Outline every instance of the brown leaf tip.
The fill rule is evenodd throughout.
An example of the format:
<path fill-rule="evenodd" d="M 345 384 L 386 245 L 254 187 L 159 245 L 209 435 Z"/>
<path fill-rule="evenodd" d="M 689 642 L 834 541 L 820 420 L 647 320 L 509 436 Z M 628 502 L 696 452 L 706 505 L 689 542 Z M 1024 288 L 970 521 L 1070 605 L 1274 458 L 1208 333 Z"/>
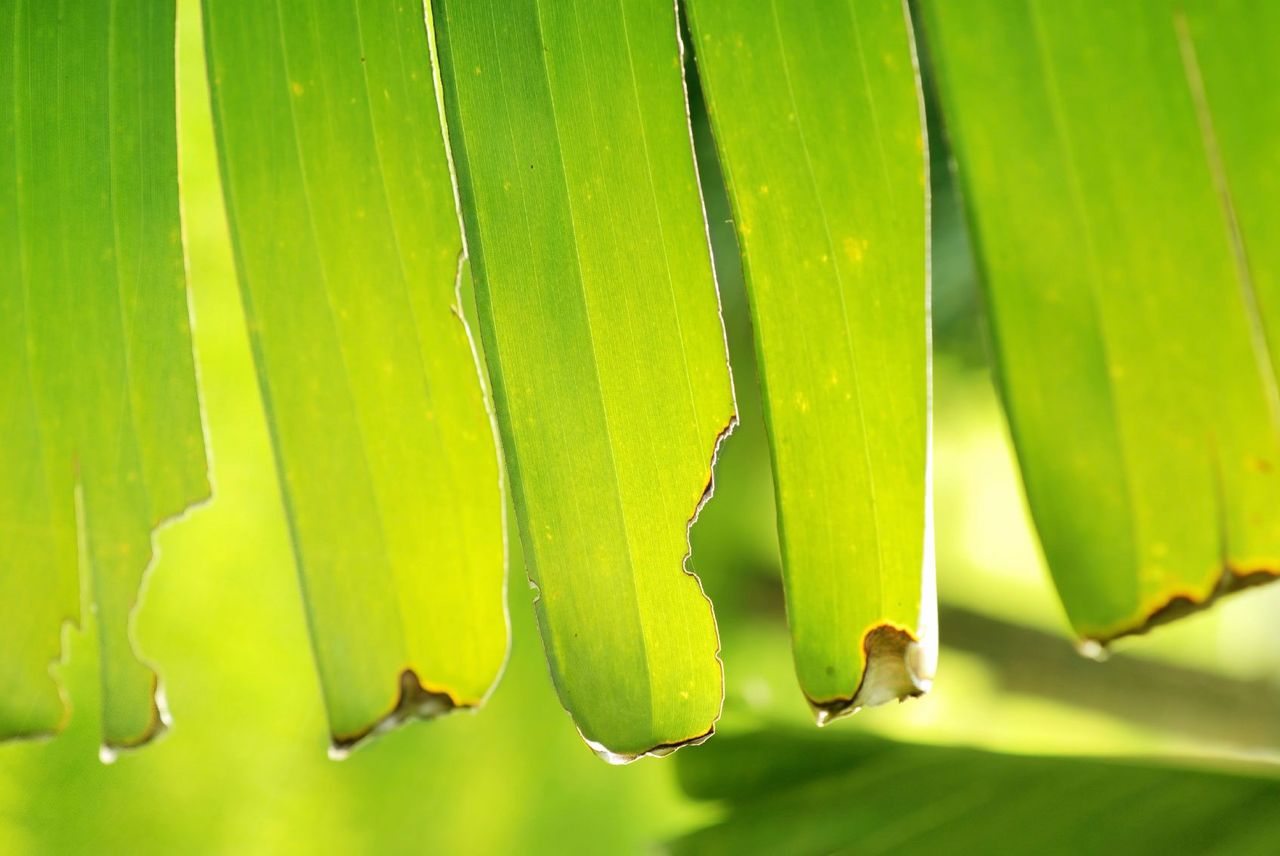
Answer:
<path fill-rule="evenodd" d="M 868 631 L 863 637 L 864 669 L 858 686 L 852 696 L 822 701 L 809 700 L 817 725 L 823 726 L 839 718 L 854 714 L 863 707 L 881 705 L 891 701 L 899 701 L 922 695 L 930 689 L 933 677 L 932 668 L 919 641 L 913 634 L 903 628 L 888 624 L 880 624 Z"/>
<path fill-rule="evenodd" d="M 645 750 L 634 752 L 615 752 L 599 742 L 589 738 L 579 729 L 580 736 L 590 749 L 601 759 L 612 766 L 625 766 L 645 757 L 658 758 L 667 757 L 683 747 L 702 745 L 715 734 L 714 724 L 705 732 L 690 738 L 656 745 Z"/>
<path fill-rule="evenodd" d="M 1227 566 L 1223 571 L 1214 587 L 1204 596 L 1182 593 L 1175 594 L 1137 623 L 1112 632 L 1085 636 L 1079 649 L 1083 655 L 1092 659 L 1105 659 L 1108 646 L 1114 641 L 1123 637 L 1144 635 L 1153 629 L 1209 608 L 1222 597 L 1240 591 L 1275 581 L 1280 574 L 1280 569 L 1260 568 L 1249 570 L 1238 569 Z"/>
<path fill-rule="evenodd" d="M 400 685 L 397 703 L 388 713 L 368 727 L 354 733 L 342 735 L 334 733 L 328 755 L 332 760 L 344 760 L 356 748 L 372 738 L 393 730 L 413 720 L 430 720 L 459 709 L 465 709 L 473 706 L 459 703 L 448 691 L 436 691 L 425 688 L 414 670 L 408 667 L 401 672 L 399 681 Z"/>

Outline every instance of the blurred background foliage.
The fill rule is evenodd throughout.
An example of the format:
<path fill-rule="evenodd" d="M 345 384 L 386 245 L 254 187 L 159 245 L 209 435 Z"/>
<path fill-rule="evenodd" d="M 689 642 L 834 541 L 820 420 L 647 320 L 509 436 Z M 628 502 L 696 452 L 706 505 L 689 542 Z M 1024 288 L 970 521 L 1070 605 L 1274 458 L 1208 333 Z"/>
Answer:
<path fill-rule="evenodd" d="M 68 656 L 58 671 L 75 706 L 69 729 L 57 740 L 0 746 L 0 853 L 635 852 L 735 815 L 718 801 L 682 792 L 675 762 L 646 760 L 625 768 L 606 767 L 580 740 L 556 699 L 542 656 L 517 541 L 513 533 L 509 594 L 514 643 L 505 678 L 483 711 L 407 726 L 334 763 L 326 757 L 327 733 L 230 254 L 210 124 L 197 0 L 181 0 L 179 48 L 182 193 L 199 369 L 212 454 L 215 499 L 159 534 L 160 553 L 136 618 L 135 640 L 162 674 L 174 725 L 162 741 L 107 766 L 99 762 L 93 619 L 66 633 Z M 1252 591 L 1141 639 L 1123 641 L 1108 664 L 1077 658 L 1030 530 L 987 365 L 975 276 L 936 113 L 931 109 L 936 517 L 943 648 L 935 691 L 923 699 L 863 712 L 820 735 L 846 744 L 861 731 L 901 741 L 978 747 L 1012 753 L 1191 757 L 1199 763 L 1273 759 L 1280 725 L 1280 586 Z M 690 755 L 759 731 L 812 727 L 810 713 L 795 684 L 782 606 L 770 470 L 755 381 L 750 331 L 733 234 L 700 99 L 693 93 L 694 125 L 736 379 L 741 425 L 722 447 L 714 495 L 693 531 L 693 565 L 716 606 L 727 679 L 722 735 Z M 1189 803 L 1215 782 L 1209 777 L 1180 784 Z M 997 810 L 1000 791 L 989 789 L 968 811 Z M 859 754 L 827 753 L 810 740 L 811 751 L 856 766 Z M 898 782 L 901 800 L 913 799 L 909 782 Z M 866 811 L 849 821 L 874 826 Z"/>

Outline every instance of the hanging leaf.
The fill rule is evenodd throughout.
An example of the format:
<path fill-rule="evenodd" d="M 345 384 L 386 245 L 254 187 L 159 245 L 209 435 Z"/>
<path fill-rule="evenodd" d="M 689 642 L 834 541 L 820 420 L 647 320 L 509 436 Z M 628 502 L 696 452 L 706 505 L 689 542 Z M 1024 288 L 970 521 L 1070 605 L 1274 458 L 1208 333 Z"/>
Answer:
<path fill-rule="evenodd" d="M 836 715 L 926 691 L 932 680 L 937 643 L 931 517 L 928 499 L 928 418 L 926 165 L 920 95 L 909 24 L 901 1 L 782 3 L 772 0 L 694 0 L 689 4 L 700 72 L 742 249 L 774 469 L 788 615 L 800 683 L 821 724 Z"/>
<path fill-rule="evenodd" d="M 422 6 L 408 0 L 350 0 L 323 4 L 205 0 L 208 58 L 216 132 L 242 293 L 274 444 L 334 745 L 341 750 L 376 729 L 482 702 L 501 670 L 507 648 L 502 495 L 494 439 L 458 297 L 461 243 L 438 112 Z"/>
<path fill-rule="evenodd" d="M 691 147 L 674 4 L 638 1 L 588 9 L 561 3 L 438 0 L 432 4 L 449 129 L 476 283 L 477 303 L 530 578 L 539 591 L 537 608 L 548 658 L 560 696 L 587 741 L 608 759 L 622 761 L 705 739 L 718 715 L 723 690 L 713 615 L 696 579 L 684 571 L 688 525 L 710 491 L 714 449 L 734 421 L 733 397 Z"/>
<path fill-rule="evenodd" d="M 1274 821 L 1269 809 L 1280 794 L 1280 781 L 1264 767 L 1211 770 L 1156 760 L 1016 756 L 965 748 L 899 743 L 859 733 L 821 741 L 810 735 L 777 730 L 722 738 L 678 760 L 677 770 L 683 790 L 694 799 L 721 801 L 727 809 L 721 821 L 674 842 L 673 852 L 704 854 L 759 852 L 774 854 L 944 852 L 1011 852 L 1044 854 L 1201 852 L 1266 853 L 1274 839 Z"/>
<path fill-rule="evenodd" d="M 926 27 L 983 266 L 999 376 L 1032 514 L 1067 613 L 1080 636 L 1102 643 L 1204 606 L 1222 593 L 1272 579 L 1280 566 L 1280 399 L 1276 389 L 1274 332 L 1280 329 L 1280 246 L 1274 202 L 1280 168 L 1280 116 L 1272 96 L 1280 74 L 1269 58 L 1280 32 L 1280 12 L 1265 3 L 1152 2 L 1109 4 L 1069 2 L 980 2 L 957 4 L 925 0 Z"/>
<path fill-rule="evenodd" d="M 82 600 L 96 613 L 100 636 L 104 747 L 108 750 L 144 743 L 163 728 L 156 673 L 138 660 L 130 639 L 132 615 L 144 573 L 154 556 L 152 530 L 209 494 L 192 352 L 178 206 L 174 60 L 175 6 L 136 0 L 96 3 L 3 0 L 0 11 L 0 201 L 0 522 L 0 737 L 31 736 L 60 730 L 68 711 L 49 670 L 60 654 L 61 624 L 79 619 Z"/>

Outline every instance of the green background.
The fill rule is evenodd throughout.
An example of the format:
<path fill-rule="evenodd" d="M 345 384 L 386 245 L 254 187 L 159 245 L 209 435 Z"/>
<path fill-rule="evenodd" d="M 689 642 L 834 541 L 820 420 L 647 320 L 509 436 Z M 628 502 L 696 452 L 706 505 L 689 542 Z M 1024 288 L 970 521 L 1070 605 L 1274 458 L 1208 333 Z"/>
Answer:
<path fill-rule="evenodd" d="M 69 661 L 60 671 L 75 705 L 69 730 L 55 741 L 0 746 L 0 853 L 636 852 L 720 817 L 720 808 L 682 797 L 671 758 L 609 768 L 582 743 L 556 700 L 538 640 L 517 546 L 510 576 L 513 652 L 505 677 L 483 711 L 405 727 L 335 763 L 326 759 L 326 726 L 222 218 L 197 23 L 198 3 L 183 0 L 180 12 L 180 142 L 196 345 L 213 462 L 214 501 L 159 535 L 160 553 L 136 619 L 139 647 L 162 674 L 175 727 L 158 744 L 101 765 L 93 627 L 68 631 Z M 1027 523 L 1002 420 L 988 379 L 967 249 L 945 170 L 935 169 L 935 376 L 938 561 L 944 647 L 932 696 L 864 712 L 831 730 L 869 729 L 907 740 L 977 745 L 1018 752 L 1125 753 L 1209 751 L 1205 730 L 1243 747 L 1258 741 L 1241 716 L 1204 717 L 1195 736 L 1119 718 L 1103 701 L 1108 665 L 1091 666 L 1082 684 L 1047 669 L 1020 691 L 1004 691 L 999 680 L 1008 659 L 1058 655 L 1071 643 Z M 717 608 L 728 687 L 722 733 L 743 732 L 762 722 L 809 726 L 811 716 L 795 682 L 782 609 L 770 478 L 741 284 L 722 192 L 708 199 L 743 424 L 723 445 L 714 497 L 693 532 L 693 562 Z M 1280 589 L 1264 588 L 1223 601 L 1214 611 L 1117 646 L 1120 652 L 1207 669 L 1271 694 L 1280 675 Z M 1053 632 L 1040 645 L 1003 649 L 997 636 L 977 640 L 987 657 L 947 647 L 948 617 L 961 608 Z M 716 187 L 701 109 L 694 98 L 705 184 Z M 1162 703 L 1134 681 L 1128 694 L 1136 711 Z"/>

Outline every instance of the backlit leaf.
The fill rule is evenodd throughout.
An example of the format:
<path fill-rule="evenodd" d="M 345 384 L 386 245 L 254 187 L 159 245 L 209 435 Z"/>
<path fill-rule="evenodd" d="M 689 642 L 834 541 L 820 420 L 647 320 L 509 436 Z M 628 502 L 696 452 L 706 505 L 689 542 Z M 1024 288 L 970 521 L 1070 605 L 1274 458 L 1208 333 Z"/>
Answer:
<path fill-rule="evenodd" d="M 1102 3 L 987 0 L 962 4 L 925 0 L 926 29 L 984 272 L 999 375 L 1032 515 L 1067 613 L 1080 636 L 1103 642 L 1201 607 L 1226 591 L 1269 580 L 1280 570 L 1280 398 L 1276 391 L 1274 334 L 1280 327 L 1280 226 L 1274 199 L 1280 177 L 1280 115 L 1274 95 L 1280 72 L 1272 57 L 1280 32 L 1280 10 L 1266 2 L 1180 2 Z"/>
<path fill-rule="evenodd" d="M 458 303 L 461 244 L 435 93 L 423 7 L 413 0 L 346 0 L 321 4 L 292 1 L 205 0 L 206 29 L 215 123 L 242 292 L 275 449 L 334 745 L 340 748 L 401 719 L 479 705 L 497 678 L 508 648 L 504 603 L 504 528 L 498 463 L 472 349 Z"/>
<path fill-rule="evenodd" d="M 714 617 L 696 579 L 684 572 L 688 523 L 709 491 L 714 448 L 735 417 L 731 386 L 690 140 L 674 3 L 657 0 L 629 0 L 612 4 L 494 0 L 438 0 L 432 4 L 448 122 L 476 287 L 478 308 L 529 575 L 539 591 L 537 607 L 551 670 L 563 703 L 592 747 L 614 761 L 666 750 L 708 736 L 721 707 L 722 687 Z"/>
<path fill-rule="evenodd" d="M 931 682 L 937 645 L 928 456 L 926 165 L 920 99 L 909 24 L 901 0 L 827 0 L 811 4 L 777 0 L 690 0 L 698 64 L 742 249 L 775 475 L 788 614 L 800 684 L 821 722 L 835 715 L 925 691 Z"/>
<path fill-rule="evenodd" d="M 151 531 L 209 493 L 192 354 L 178 204 L 174 55 L 175 5 L 134 0 L 99 2 L 4 0 L 0 8 L 0 387 L 0 738 L 54 732 L 65 722 L 65 707 L 48 669 L 59 656 L 62 621 L 79 619 L 81 602 L 96 612 L 100 636 L 104 745 L 108 749 L 142 744 L 163 727 L 155 673 L 137 659 L 130 640 L 132 614 L 143 575 L 154 555 Z"/>

